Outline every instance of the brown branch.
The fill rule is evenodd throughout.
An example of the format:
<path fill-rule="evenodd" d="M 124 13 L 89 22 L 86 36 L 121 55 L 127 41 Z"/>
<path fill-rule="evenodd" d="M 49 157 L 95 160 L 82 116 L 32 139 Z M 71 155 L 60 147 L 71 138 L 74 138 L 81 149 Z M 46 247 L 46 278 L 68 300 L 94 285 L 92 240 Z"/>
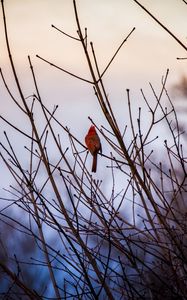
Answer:
<path fill-rule="evenodd" d="M 72 36 L 63 31 L 55 26 L 55 25 L 52 24 L 51 27 L 56 29 L 56 30 L 60 32 L 64 35 L 72 39 L 80 42 L 80 39 Z"/>
<path fill-rule="evenodd" d="M 81 77 L 77 75 L 62 68 L 54 64 L 38 55 L 35 56 L 40 59 L 53 67 L 54 67 L 62 71 L 67 74 L 80 80 L 88 83 L 93 84 L 93 82 L 84 78 Z"/>
<path fill-rule="evenodd" d="M 123 41 L 120 45 L 116 51 L 107 65 L 103 71 L 100 76 L 101 79 L 106 72 L 111 64 L 118 53 L 119 51 L 130 36 L 134 31 L 135 29 L 135 27 L 134 27 Z"/>
<path fill-rule="evenodd" d="M 41 300 L 44 298 L 42 297 L 41 297 L 35 292 L 30 289 L 19 279 L 17 275 L 13 272 L 5 265 L 1 262 L 0 263 L 0 267 L 11 279 L 14 283 L 22 289 L 29 298 L 29 299 L 34 300 Z"/>
<path fill-rule="evenodd" d="M 160 25 L 165 31 L 175 39 L 180 46 L 182 46 L 187 52 L 187 46 L 184 45 L 179 38 L 176 38 L 178 37 L 174 34 L 163 24 L 149 11 L 138 1 L 136 0 L 132 0 L 141 7 L 146 13 Z"/>

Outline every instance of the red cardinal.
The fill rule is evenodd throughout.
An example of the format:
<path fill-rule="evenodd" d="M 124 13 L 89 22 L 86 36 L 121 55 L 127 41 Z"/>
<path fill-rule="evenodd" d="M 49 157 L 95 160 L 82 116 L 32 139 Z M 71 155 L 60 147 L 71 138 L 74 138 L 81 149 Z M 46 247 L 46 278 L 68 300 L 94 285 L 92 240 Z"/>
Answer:
<path fill-rule="evenodd" d="M 85 142 L 88 149 L 93 156 L 92 171 L 92 172 L 96 172 L 97 166 L 97 155 L 100 150 L 101 152 L 101 145 L 99 137 L 96 131 L 95 126 L 92 125 L 89 130 L 85 138 Z"/>

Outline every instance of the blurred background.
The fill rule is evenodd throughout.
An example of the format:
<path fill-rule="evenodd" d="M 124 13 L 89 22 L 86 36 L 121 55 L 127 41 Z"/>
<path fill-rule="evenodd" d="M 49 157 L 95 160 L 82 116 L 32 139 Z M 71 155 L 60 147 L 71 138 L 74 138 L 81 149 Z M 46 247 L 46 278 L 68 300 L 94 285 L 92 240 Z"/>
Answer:
<path fill-rule="evenodd" d="M 150 86 L 150 82 L 154 88 L 154 90 L 158 95 L 162 87 L 162 81 L 168 68 L 169 72 L 167 83 L 168 91 L 176 105 L 179 118 L 185 117 L 181 112 L 185 112 L 187 91 L 186 60 L 177 60 L 177 57 L 184 58 L 186 54 L 184 49 L 171 37 L 132 0 L 77 0 L 77 6 L 82 28 L 87 28 L 88 36 L 88 46 L 90 50 L 89 41 L 93 42 L 101 73 L 102 72 L 123 40 L 135 26 L 135 30 L 126 42 L 105 74 L 103 79 L 111 105 L 121 130 L 129 125 L 129 115 L 126 90 L 130 89 L 131 104 L 133 112 L 133 119 L 137 119 L 140 107 L 142 107 L 142 115 L 141 124 L 144 129 L 149 122 L 149 109 L 145 104 L 141 92 L 142 88 L 150 107 L 156 101 Z M 92 118 L 99 128 L 103 125 L 107 127 L 106 121 L 97 102 L 92 85 L 68 75 L 44 62 L 35 55 L 37 55 L 66 70 L 86 79 L 91 80 L 81 43 L 64 35 L 53 28 L 52 24 L 68 34 L 77 38 L 77 31 L 72 0 L 18 0 L 10 1 L 6 0 L 5 5 L 10 46 L 16 69 L 24 96 L 26 100 L 31 102 L 35 89 L 28 61 L 28 54 L 33 64 L 40 93 L 43 103 L 52 111 L 55 105 L 59 106 L 55 116 L 65 126 L 83 143 L 90 124 L 88 117 Z M 0 242 L 2 246 L 0 254 L 1 260 L 8 264 L 8 257 L 17 253 L 27 262 L 28 258 L 40 257 L 33 236 L 23 239 L 21 231 L 14 231 L 13 218 L 20 220 L 20 212 L 16 210 L 15 194 L 19 189 L 12 190 L 12 194 L 6 192 L 13 183 L 12 177 L 1 159 L 0 162 L 0 196 L 2 201 L 0 206 L 1 214 Z M 182 0 L 140 0 L 142 4 L 185 44 L 187 40 L 186 24 L 187 6 Z M 31 133 L 28 119 L 13 103 L 1 79 L 0 84 L 0 94 L 1 100 L 0 115 L 25 132 Z M 24 148 L 27 142 L 25 138 L 0 119 L 0 143 L 7 144 L 4 133 L 6 131 L 14 149 L 21 159 L 23 170 L 28 168 L 28 153 Z M 15 99 L 20 102 L 19 96 L 12 73 L 7 53 L 4 32 L 0 30 L 0 65 L 7 84 Z M 107 173 L 106 160 L 99 158 L 98 172 L 94 177 L 105 180 L 103 191 L 106 197 L 112 195 L 112 172 Z M 33 273 L 25 267 L 25 278 L 36 288 L 44 289 L 49 280 L 45 272 L 40 270 L 40 282 L 35 281 L 35 265 L 33 264 Z M 160 143 L 169 138 L 165 127 L 161 128 L 156 127 L 155 135 L 159 134 L 158 149 Z M 45 125 L 39 111 L 34 110 L 35 118 L 38 128 L 42 130 Z M 116 174 L 114 185 L 117 191 L 124 187 L 124 181 Z M 69 142 L 60 130 L 54 126 L 55 132 L 60 134 L 64 150 Z M 56 158 L 54 144 L 48 145 L 48 153 L 54 162 Z M 56 238 L 47 231 L 49 239 L 52 245 L 59 244 Z M 3 28 L 3 17 L 0 9 L 0 28 Z M 125 141 L 128 145 L 132 138 L 126 133 Z M 1 279 L 4 286 L 8 286 L 3 274 Z M 125 205 L 124 215 L 130 216 L 129 211 Z M 11 217 L 7 225 L 4 213 Z M 110 155 L 104 144 L 103 150 L 104 154 Z M 38 185 L 42 184 L 43 177 L 41 172 Z M 66 191 L 60 191 L 66 200 Z M 47 190 L 46 194 L 51 198 L 51 191 Z M 61 178 L 55 178 L 57 182 L 61 184 Z M 88 159 L 91 167 L 91 154 Z M 27 216 L 21 213 L 22 220 Z M 33 232 L 37 232 L 37 228 L 33 227 Z M 161 160 L 159 152 L 157 159 Z M 17 259 L 14 255 L 14 259 L 17 264 Z M 10 198 L 8 203 L 6 197 Z"/>
<path fill-rule="evenodd" d="M 93 91 L 92 85 L 69 76 L 45 63 L 36 57 L 37 54 L 55 64 L 81 77 L 90 79 L 89 71 L 87 66 L 82 48 L 79 42 L 69 38 L 51 27 L 52 24 L 70 35 L 77 37 L 77 31 L 72 1 L 66 0 L 26 0 L 18 0 L 14 1 L 5 1 L 8 30 L 13 57 L 25 98 L 35 93 L 27 56 L 30 55 L 36 74 L 41 95 L 45 104 L 51 109 L 58 103 L 57 118 L 72 131 L 80 140 L 84 141 L 84 137 L 90 125 L 89 115 L 98 126 L 106 125 Z M 179 45 L 153 20 L 132 0 L 120 0 L 116 1 L 108 0 L 79 0 L 77 4 L 82 28 L 87 27 L 88 31 L 88 42 L 93 41 L 101 72 L 103 70 L 124 38 L 129 34 L 133 27 L 137 28 L 124 45 L 105 75 L 104 80 L 110 101 L 120 125 L 126 123 L 128 118 L 126 89 L 130 88 L 132 96 L 132 104 L 135 111 L 142 105 L 142 96 L 140 92 L 141 87 L 146 94 L 147 98 L 152 101 L 153 96 L 149 86 L 150 81 L 159 93 L 162 78 L 169 67 L 169 74 L 167 88 L 171 90 L 181 82 L 181 78 L 185 79 L 186 60 L 176 60 L 177 57 L 185 57 L 185 50 Z M 179 38 L 182 42 L 186 43 L 186 19 L 187 7 L 182 0 L 156 0 L 142 0 L 141 3 Z M 17 125 L 23 128 L 27 127 L 26 121 L 21 113 L 13 106 L 1 80 L 0 84 L 1 96 L 1 104 L 0 111 L 1 115 L 15 121 Z M 7 54 L 3 29 L 0 33 L 1 50 L 0 55 L 0 65 L 13 95 L 18 96 L 11 71 Z M 14 133 L 2 122 L 0 136 L 3 140 L 3 130 L 7 129 L 14 138 Z M 0 178 L 1 186 L 5 187 L 8 179 L 1 171 Z M 23 145 L 21 140 L 16 146 L 21 150 Z M 0 26 L 3 26 L 2 14 L 0 11 Z M 182 96 L 178 93 L 178 98 Z"/>

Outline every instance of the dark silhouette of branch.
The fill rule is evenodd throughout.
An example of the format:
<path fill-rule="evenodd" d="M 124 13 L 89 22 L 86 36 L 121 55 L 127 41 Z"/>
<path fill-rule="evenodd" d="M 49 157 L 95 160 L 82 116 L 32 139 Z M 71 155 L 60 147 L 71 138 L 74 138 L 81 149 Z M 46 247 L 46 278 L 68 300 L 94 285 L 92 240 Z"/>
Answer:
<path fill-rule="evenodd" d="M 177 43 L 187 51 L 187 46 L 183 44 L 181 40 L 174 34 L 163 24 L 149 11 L 138 1 L 136 0 L 132 0 L 141 7 L 150 17 L 156 21 L 156 23 L 157 23 L 172 37 L 176 42 L 177 40 Z"/>

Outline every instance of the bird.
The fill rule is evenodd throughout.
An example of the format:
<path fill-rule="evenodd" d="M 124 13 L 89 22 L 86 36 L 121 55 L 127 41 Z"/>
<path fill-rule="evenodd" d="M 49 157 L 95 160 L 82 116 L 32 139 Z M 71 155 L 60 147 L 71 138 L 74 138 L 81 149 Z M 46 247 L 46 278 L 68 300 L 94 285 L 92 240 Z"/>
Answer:
<path fill-rule="evenodd" d="M 85 137 L 85 143 L 89 151 L 92 155 L 93 156 L 92 171 L 93 172 L 95 173 L 97 169 L 97 156 L 98 152 L 102 150 L 100 139 L 96 131 L 95 126 L 91 125 L 91 126 L 88 131 L 87 135 Z"/>

